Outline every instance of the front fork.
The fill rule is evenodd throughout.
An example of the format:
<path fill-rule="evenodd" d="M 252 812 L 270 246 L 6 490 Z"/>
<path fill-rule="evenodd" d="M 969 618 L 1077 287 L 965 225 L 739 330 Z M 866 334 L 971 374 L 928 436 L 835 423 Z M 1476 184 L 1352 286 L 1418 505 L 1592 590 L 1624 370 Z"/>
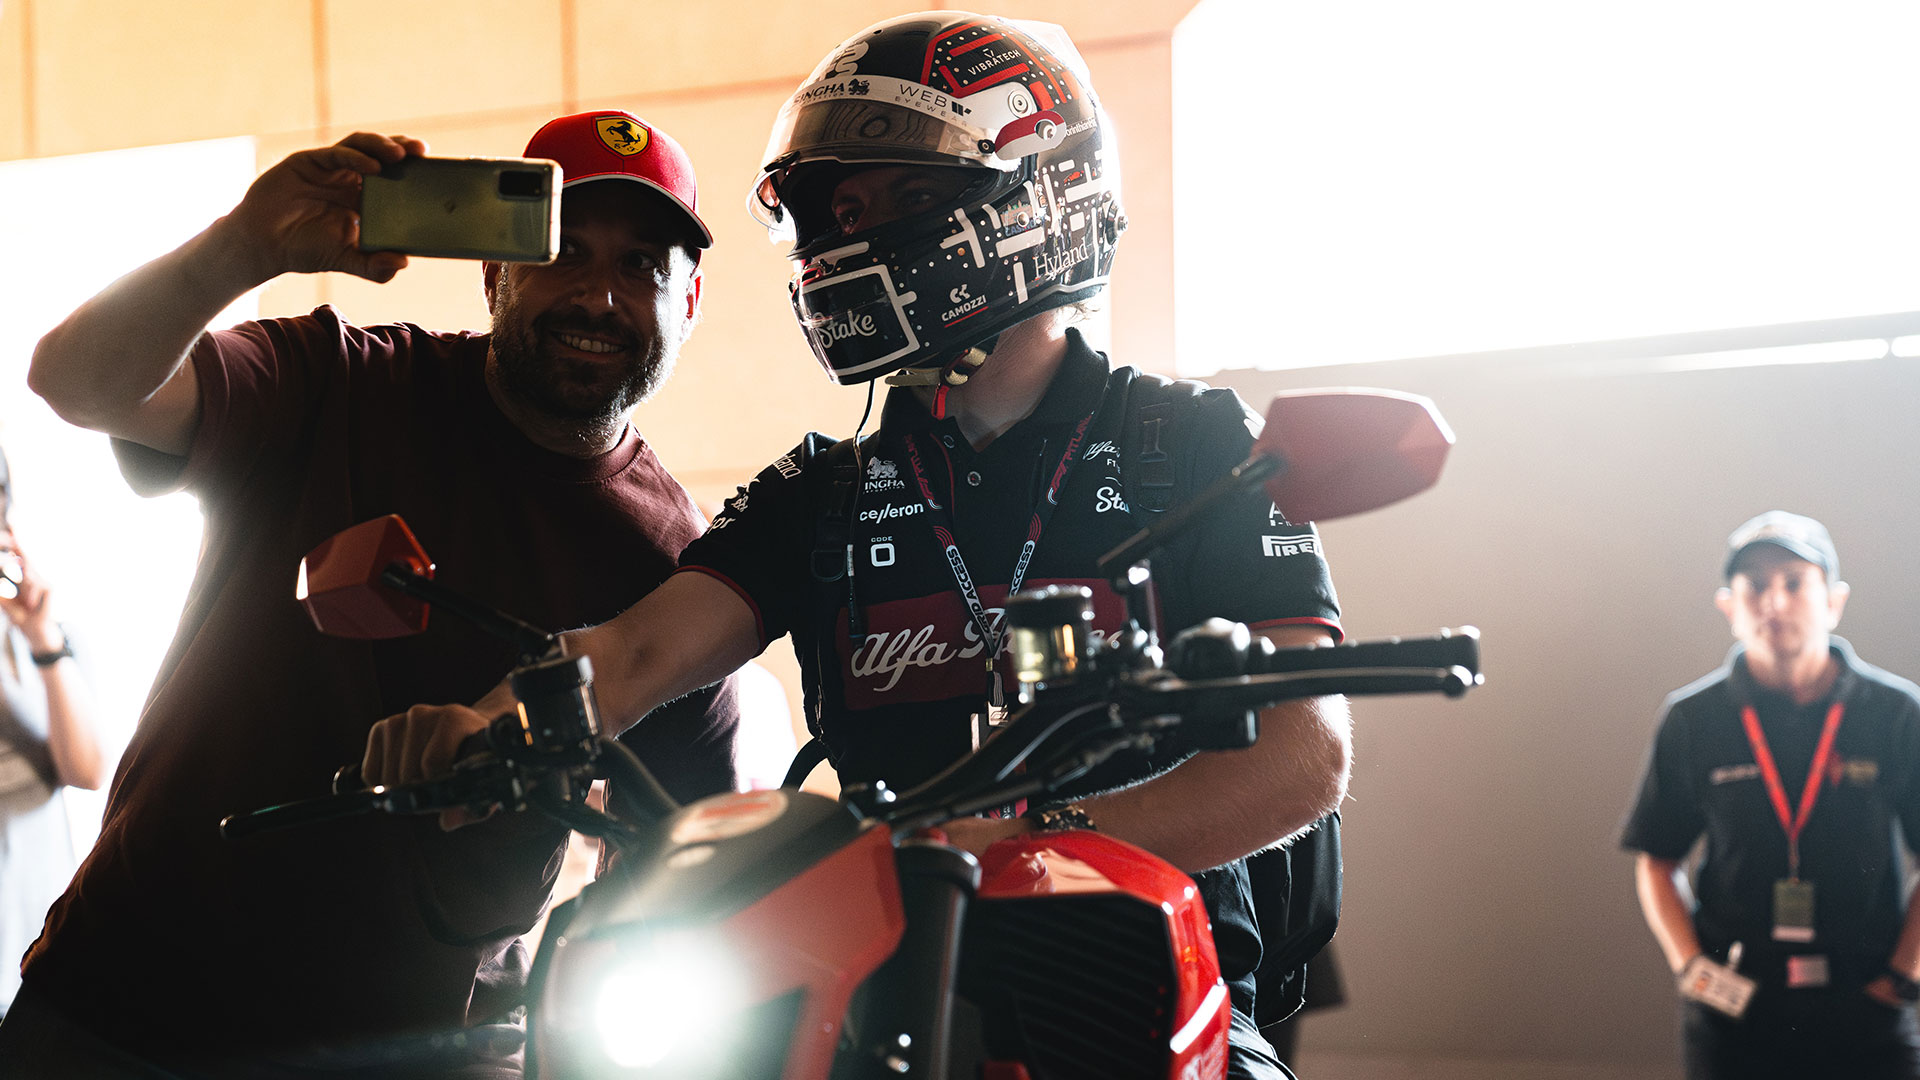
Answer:
<path fill-rule="evenodd" d="M 948 1080 L 961 934 L 969 904 L 980 886 L 980 866 L 970 854 L 936 840 L 915 838 L 900 842 L 896 854 L 905 927 L 898 950 L 869 979 L 856 1006 L 863 1019 L 849 1027 L 849 1047 L 837 1060 L 833 1080 L 866 1080 L 873 1077 L 910 1077 L 919 1080 Z"/>

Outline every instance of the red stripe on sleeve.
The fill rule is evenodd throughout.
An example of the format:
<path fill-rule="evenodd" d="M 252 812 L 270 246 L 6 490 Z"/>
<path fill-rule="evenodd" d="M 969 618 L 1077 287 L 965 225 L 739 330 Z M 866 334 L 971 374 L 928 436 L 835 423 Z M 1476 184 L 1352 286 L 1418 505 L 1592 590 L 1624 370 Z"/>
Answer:
<path fill-rule="evenodd" d="M 758 640 L 763 648 L 772 642 L 766 632 L 762 611 L 752 596 L 741 586 L 725 574 L 715 569 L 699 565 L 682 565 L 675 573 L 697 572 L 710 577 L 726 586 L 741 598 L 751 610 L 755 621 Z"/>

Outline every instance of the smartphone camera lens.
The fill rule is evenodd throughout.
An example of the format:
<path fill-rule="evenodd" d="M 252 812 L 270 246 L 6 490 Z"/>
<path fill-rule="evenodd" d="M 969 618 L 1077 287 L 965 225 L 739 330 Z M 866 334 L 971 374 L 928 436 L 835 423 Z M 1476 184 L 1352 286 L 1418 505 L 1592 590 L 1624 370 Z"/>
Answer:
<path fill-rule="evenodd" d="M 545 194 L 545 173 L 529 170 L 503 170 L 499 176 L 499 195 L 505 198 L 539 198 Z"/>

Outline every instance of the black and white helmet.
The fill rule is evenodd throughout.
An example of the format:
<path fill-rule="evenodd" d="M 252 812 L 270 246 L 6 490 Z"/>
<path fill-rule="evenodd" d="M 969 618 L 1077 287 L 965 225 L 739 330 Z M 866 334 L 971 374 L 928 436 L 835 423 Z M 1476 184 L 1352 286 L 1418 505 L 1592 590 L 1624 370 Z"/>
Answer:
<path fill-rule="evenodd" d="M 1119 165 L 1110 127 L 1075 48 L 1058 26 L 938 10 L 893 18 L 867 28 L 840 45 L 787 101 L 777 118 L 750 205 L 776 238 L 793 241 L 793 307 L 813 351 L 835 383 L 862 383 L 908 367 L 939 367 L 1037 313 L 1090 298 L 1107 284 L 1117 240 L 1125 225 L 1118 192 Z M 889 164 L 950 166 L 979 173 L 952 202 L 845 236 L 828 207 L 834 184 L 858 168 Z"/>

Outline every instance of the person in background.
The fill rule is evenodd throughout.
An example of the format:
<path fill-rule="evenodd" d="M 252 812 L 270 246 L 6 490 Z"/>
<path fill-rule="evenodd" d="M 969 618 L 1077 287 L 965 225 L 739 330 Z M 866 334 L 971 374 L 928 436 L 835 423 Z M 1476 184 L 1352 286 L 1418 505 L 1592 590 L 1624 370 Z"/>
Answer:
<path fill-rule="evenodd" d="M 7 459 L 0 450 L 0 611 L 6 618 L 0 649 L 0 1016 L 4 1016 L 20 986 L 19 962 L 40 926 L 48 906 L 64 889 L 76 866 L 62 786 L 97 789 L 104 778 L 103 757 L 91 712 L 91 703 L 64 627 L 56 619 L 52 587 L 37 575 L 11 523 L 12 485 Z"/>
<path fill-rule="evenodd" d="M 1833 634 L 1849 595 L 1828 529 L 1810 517 L 1770 510 L 1732 532 L 1716 603 L 1737 641 L 1721 668 L 1667 697 L 1637 798 L 1625 822 L 1621 844 L 1635 853 L 1637 896 L 1685 1001 L 1684 1058 L 1690 1080 L 1832 1077 L 1871 1080 L 1920 1077 L 1920 1039 L 1913 1006 L 1920 998 L 1920 913 L 1902 879 L 1896 835 L 1913 851 L 1920 842 L 1920 687 L 1860 660 L 1849 643 Z M 1691 905 L 1678 876 L 1682 861 L 1703 835 L 1706 849 L 1693 881 L 1699 903 Z"/>
<path fill-rule="evenodd" d="M 404 254 L 357 250 L 361 178 L 427 149 L 418 139 L 365 133 L 292 155 L 261 175 L 229 215 L 84 303 L 38 344 L 28 382 L 65 420 L 110 434 L 123 471 L 137 492 L 192 491 L 207 519 L 203 551 L 179 630 L 114 782 L 100 838 L 26 959 L 21 999 L 0 1029 L 0 1075 L 518 1077 L 527 933 L 541 913 L 557 874 L 567 830 L 519 816 L 453 835 L 429 820 L 363 816 L 226 843 L 216 827 L 225 816 L 328 793 L 335 769 L 360 757 L 374 721 L 421 698 L 476 698 L 512 665 L 514 649 L 442 610 L 422 635 L 369 642 L 321 637 L 293 595 L 301 556 L 345 527 L 399 513 L 437 562 L 437 582 L 544 628 L 606 620 L 662 582 L 704 521 L 628 416 L 666 379 L 699 314 L 701 252 L 709 245 L 690 161 L 669 134 L 617 109 L 557 117 L 533 134 L 526 155 L 562 164 L 559 256 L 549 264 L 482 262 L 475 271 L 491 314 L 491 332 L 432 332 L 411 324 L 355 327 L 330 308 L 208 332 L 207 323 L 243 293 L 283 273 L 338 270 L 385 282 L 406 266 Z M 716 687 L 670 704 L 636 735 L 635 749 L 682 800 L 731 789 L 737 712 L 731 687 Z"/>

